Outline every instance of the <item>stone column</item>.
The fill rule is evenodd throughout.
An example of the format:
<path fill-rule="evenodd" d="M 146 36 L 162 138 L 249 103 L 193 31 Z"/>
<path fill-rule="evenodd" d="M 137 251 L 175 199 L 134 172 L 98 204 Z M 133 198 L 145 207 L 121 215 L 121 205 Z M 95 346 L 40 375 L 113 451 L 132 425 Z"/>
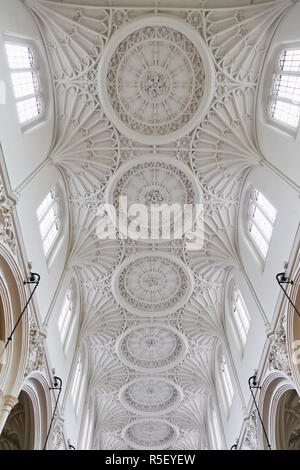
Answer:
<path fill-rule="evenodd" d="M 0 435 L 5 425 L 7 419 L 13 407 L 18 403 L 18 399 L 15 397 L 11 395 L 4 395 L 2 391 L 0 389 Z"/>

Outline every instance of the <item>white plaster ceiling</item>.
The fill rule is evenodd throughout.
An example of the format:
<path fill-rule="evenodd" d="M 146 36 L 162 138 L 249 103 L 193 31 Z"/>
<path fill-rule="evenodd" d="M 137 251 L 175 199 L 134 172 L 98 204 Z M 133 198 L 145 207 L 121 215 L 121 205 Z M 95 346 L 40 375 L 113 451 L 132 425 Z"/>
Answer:
<path fill-rule="evenodd" d="M 246 173 L 263 160 L 256 142 L 254 126 L 254 109 L 258 80 L 265 52 L 278 21 L 292 2 L 285 0 L 265 2 L 233 1 L 220 8 L 225 2 L 188 0 L 184 3 L 176 1 L 136 1 L 136 7 L 126 7 L 126 2 L 77 1 L 25 0 L 39 24 L 50 60 L 56 101 L 56 135 L 50 158 L 61 171 L 66 182 L 71 214 L 71 240 L 68 267 L 74 270 L 80 281 L 83 319 L 79 338 L 87 343 L 89 354 L 89 396 L 97 417 L 93 447 L 97 449 L 154 448 L 196 449 L 208 447 L 205 421 L 208 398 L 214 394 L 214 353 L 217 337 L 224 338 L 222 295 L 229 268 L 241 265 L 236 242 L 236 218 L 241 188 Z M 130 239 L 100 240 L 95 233 L 100 220 L 97 210 L 101 202 L 112 201 L 120 194 L 127 194 L 133 201 L 202 201 L 205 206 L 205 235 L 203 249 L 188 251 L 186 236 L 174 241 L 137 241 Z"/>
<path fill-rule="evenodd" d="M 214 93 L 214 66 L 210 55 L 201 36 L 185 22 L 173 17 L 161 15 L 149 15 L 125 23 L 115 33 L 108 43 L 100 60 L 98 80 L 99 88 L 99 97 L 104 109 L 116 126 L 128 137 L 146 144 L 171 142 L 187 134 L 200 120 L 210 103 Z"/>

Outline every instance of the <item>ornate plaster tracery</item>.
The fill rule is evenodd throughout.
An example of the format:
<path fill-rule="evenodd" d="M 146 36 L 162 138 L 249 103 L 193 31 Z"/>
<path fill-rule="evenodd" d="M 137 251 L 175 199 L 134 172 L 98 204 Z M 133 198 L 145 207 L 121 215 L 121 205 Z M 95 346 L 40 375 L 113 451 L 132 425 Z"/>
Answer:
<path fill-rule="evenodd" d="M 295 389 L 291 391 L 285 393 L 286 394 L 283 413 L 284 415 L 284 433 L 285 446 L 280 448 L 286 449 L 295 450 L 300 450 L 300 427 L 299 423 L 300 417 L 300 407 L 299 396 Z"/>
<path fill-rule="evenodd" d="M 213 79 L 214 71 L 211 59 L 200 35 L 195 34 L 194 30 L 185 23 L 170 17 L 156 16 L 149 16 L 128 23 L 117 31 L 110 40 L 100 62 L 99 77 L 99 88 L 100 100 L 111 119 L 125 135 L 143 143 L 154 143 L 167 142 L 183 136 L 194 127 L 206 110 L 213 95 Z"/>
<path fill-rule="evenodd" d="M 162 449 L 168 447 L 176 440 L 178 433 L 177 429 L 172 424 L 162 420 L 154 419 L 147 419 L 145 418 L 139 421 L 134 422 L 128 426 L 123 430 L 123 437 L 126 442 L 138 449 Z"/>
<path fill-rule="evenodd" d="M 126 384 L 120 391 L 120 400 L 122 404 L 132 412 L 151 416 L 157 415 L 168 412 L 179 405 L 182 397 L 182 390 L 173 382 L 164 378 L 154 377 L 150 377 L 142 377 Z"/>
<path fill-rule="evenodd" d="M 187 350 L 187 342 L 183 335 L 178 332 L 175 328 L 167 326 L 163 324 L 140 324 L 139 326 L 128 329 L 124 334 L 120 336 L 116 344 L 117 353 L 121 361 L 128 366 L 141 371 L 153 372 L 166 370 L 172 368 L 177 364 L 185 357 Z"/>
<path fill-rule="evenodd" d="M 210 1 L 199 3 L 199 8 L 178 6 L 175 0 L 170 7 L 158 7 L 157 2 L 145 0 L 135 7 L 121 8 L 113 2 L 75 2 L 50 0 L 25 0 L 39 24 L 51 63 L 57 106 L 57 122 L 55 139 L 50 159 L 63 173 L 67 186 L 71 216 L 71 236 L 68 266 L 78 277 L 84 305 L 80 338 L 87 343 L 91 367 L 89 393 L 94 398 L 96 418 L 94 448 L 107 449 L 140 448 L 175 448 L 184 449 L 207 448 L 202 426 L 207 408 L 207 396 L 214 391 L 214 350 L 217 336 L 222 336 L 222 297 L 227 270 L 240 264 L 235 238 L 239 196 L 246 172 L 264 160 L 256 144 L 253 122 L 257 83 L 264 54 L 278 22 L 291 3 L 287 0 L 275 0 L 242 7 L 214 8 Z M 159 203 L 163 201 L 203 202 L 205 207 L 204 245 L 201 250 L 188 251 L 186 237 L 173 241 L 100 240 L 95 233 L 100 218 L 96 211 L 102 202 L 115 200 L 119 195 L 128 195 L 135 201 Z M 253 433 L 255 420 L 249 424 L 247 448 L 255 448 Z M 149 371 L 159 390 L 146 394 Z M 153 183 L 156 170 L 166 180 L 164 184 Z M 151 405 L 152 396 L 160 397 Z"/>
<path fill-rule="evenodd" d="M 163 222 L 157 222 L 151 215 L 151 207 L 158 207 L 164 204 L 170 206 L 176 205 L 182 209 L 182 213 L 172 219 L 172 216 L 167 222 L 171 239 L 179 237 L 179 229 L 176 233 L 176 225 L 174 229 L 174 223 L 178 222 L 183 234 L 185 228 L 189 229 L 188 222 L 191 228 L 196 219 L 196 209 L 194 214 L 191 214 L 190 219 L 184 219 L 184 206 L 189 205 L 195 209 L 202 201 L 202 192 L 193 173 L 190 170 L 188 166 L 179 161 L 162 155 L 151 155 L 134 159 L 122 165 L 111 180 L 107 188 L 105 196 L 105 200 L 115 208 L 118 227 L 122 235 L 131 237 L 128 225 L 123 222 L 123 220 L 127 220 L 130 225 L 131 219 L 128 215 L 130 208 L 133 204 L 142 204 L 147 208 L 148 216 L 144 228 L 149 239 L 155 240 L 155 232 L 151 231 L 151 227 L 157 228 L 159 235 L 159 240 L 166 236 L 163 231 L 165 227 Z M 120 197 L 126 198 L 126 206 L 122 207 Z M 185 227 L 181 222 L 185 222 Z"/>
<path fill-rule="evenodd" d="M 190 272 L 181 261 L 165 253 L 154 254 L 146 251 L 142 254 L 134 255 L 125 260 L 114 273 L 112 280 L 112 291 L 117 301 L 129 311 L 134 314 L 142 316 L 161 316 L 166 315 L 182 307 L 187 301 L 192 293 L 193 285 L 193 280 Z"/>
<path fill-rule="evenodd" d="M 16 254 L 16 247 L 15 230 L 12 217 L 14 209 L 16 202 L 13 197 L 8 195 L 5 186 L 4 182 L 2 180 L 2 175 L 0 175 L 0 236 L 3 243 L 10 249 L 13 254 Z M 0 153 L 2 150 L 0 147 Z"/>

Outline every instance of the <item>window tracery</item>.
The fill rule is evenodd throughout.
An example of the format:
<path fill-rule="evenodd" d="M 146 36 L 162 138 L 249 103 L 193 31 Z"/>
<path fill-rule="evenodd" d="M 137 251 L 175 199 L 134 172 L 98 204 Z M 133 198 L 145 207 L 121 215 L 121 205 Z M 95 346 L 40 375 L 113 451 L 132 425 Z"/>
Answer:
<path fill-rule="evenodd" d="M 276 209 L 271 204 L 262 193 L 255 189 L 254 190 L 250 198 L 249 211 L 249 219 L 248 224 L 249 233 L 263 259 L 266 258 L 275 222 L 277 213 Z"/>
<path fill-rule="evenodd" d="M 278 121 L 286 126 L 295 129 L 298 127 L 300 115 L 300 49 L 285 49 L 281 54 L 278 62 L 271 92 L 271 100 L 270 111 L 272 119 Z"/>
<path fill-rule="evenodd" d="M 38 69 L 33 48 L 27 44 L 12 42 L 6 42 L 5 45 L 6 51 L 16 103 L 17 110 L 20 124 L 23 125 L 40 117 L 42 113 L 42 103 L 40 85 L 38 74 Z"/>
<path fill-rule="evenodd" d="M 47 258 L 48 253 L 49 255 L 50 250 L 59 234 L 60 228 L 59 205 L 57 194 L 55 188 L 52 188 L 40 205 L 37 210 L 37 215 L 39 223 L 44 253 Z"/>

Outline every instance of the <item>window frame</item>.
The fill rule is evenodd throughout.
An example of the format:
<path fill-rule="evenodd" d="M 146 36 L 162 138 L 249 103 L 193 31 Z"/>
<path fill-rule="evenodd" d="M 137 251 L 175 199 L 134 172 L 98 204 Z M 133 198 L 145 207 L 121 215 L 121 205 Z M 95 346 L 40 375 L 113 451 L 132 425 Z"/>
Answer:
<path fill-rule="evenodd" d="M 74 310 L 73 293 L 72 284 L 70 286 L 65 294 L 62 307 L 58 319 L 57 324 L 61 342 L 65 354 L 67 348 L 69 333 L 70 335 L 70 326 L 72 322 L 73 315 L 72 314 Z M 61 326 L 59 325 L 61 321 Z"/>
<path fill-rule="evenodd" d="M 69 351 L 72 343 L 72 339 L 76 337 L 74 336 L 77 326 L 78 328 L 78 323 L 80 311 L 79 305 L 80 301 L 78 297 L 78 288 L 77 283 L 76 276 L 72 276 L 70 280 L 69 285 L 65 292 L 63 299 L 63 303 L 57 319 L 57 325 L 62 347 L 66 360 L 67 358 L 67 354 Z M 65 335 L 64 341 L 62 341 L 59 328 L 59 320 L 62 313 L 63 305 L 68 294 L 69 292 L 70 297 L 71 309 L 71 313 L 67 328 L 67 331 Z"/>
<path fill-rule="evenodd" d="M 231 409 L 234 397 L 234 389 L 233 384 L 231 378 L 229 369 L 225 354 L 221 352 L 220 357 L 219 369 L 222 392 L 223 403 L 224 403 L 226 412 L 228 417 Z"/>
<path fill-rule="evenodd" d="M 71 400 L 74 410 L 75 416 L 78 417 L 80 409 L 82 405 L 84 388 L 85 388 L 86 376 L 84 369 L 84 364 L 85 360 L 83 350 L 78 355 L 76 360 L 74 373 L 71 384 L 70 394 Z"/>
<path fill-rule="evenodd" d="M 4 46 L 12 90 L 16 106 L 16 110 L 20 127 L 24 131 L 36 125 L 45 118 L 45 106 L 43 86 L 40 74 L 40 70 L 43 63 L 40 64 L 40 57 L 34 42 L 29 39 L 6 36 L 4 39 Z M 23 73 L 25 72 L 30 72 L 34 73 L 36 81 L 36 89 L 34 94 L 24 95 L 16 98 L 12 75 L 16 73 Z M 6 45 L 13 45 L 30 49 L 32 56 L 32 67 L 21 68 L 11 67 L 9 63 L 9 57 L 6 49 Z M 35 97 L 38 99 L 40 111 L 38 115 L 30 119 L 21 122 L 17 104 Z"/>
<path fill-rule="evenodd" d="M 249 196 L 248 200 L 247 223 L 247 230 L 248 236 L 251 241 L 252 245 L 254 246 L 255 250 L 263 264 L 265 263 L 268 255 L 273 234 L 278 212 L 277 210 L 263 193 L 255 187 L 252 187 Z M 259 210 L 270 225 L 272 229 L 269 240 L 266 237 L 257 223 L 254 219 L 253 206 Z M 274 222 L 271 220 L 269 216 L 263 208 L 257 202 L 257 198 L 254 193 L 261 194 L 266 201 L 271 205 L 275 212 Z M 251 233 L 251 229 L 253 225 L 254 225 L 263 239 L 267 245 L 267 249 L 265 255 L 261 250 L 261 249 Z"/>
<path fill-rule="evenodd" d="M 75 365 L 75 369 L 71 387 L 70 396 L 71 394 L 72 403 L 75 410 L 75 414 L 77 415 L 78 401 L 80 389 L 82 387 L 82 383 L 83 367 L 82 354 L 80 353 L 78 357 Z"/>
<path fill-rule="evenodd" d="M 235 336 L 237 339 L 238 345 L 241 351 L 242 356 L 246 346 L 251 325 L 251 317 L 245 303 L 244 299 L 238 286 L 234 282 L 231 292 L 231 315 Z M 245 312 L 248 322 L 248 326 L 246 329 L 244 323 L 241 317 L 240 312 L 237 305 L 238 298 Z M 243 340 L 242 334 L 238 325 L 238 322 L 240 323 L 242 327 L 244 332 L 245 337 Z M 238 321 L 236 319 L 235 311 L 237 313 Z"/>
<path fill-rule="evenodd" d="M 48 262 L 58 241 L 60 237 L 62 230 L 62 221 L 61 206 L 59 194 L 57 186 L 54 186 L 48 191 L 46 196 L 42 200 L 37 208 L 36 213 L 37 218 L 40 232 L 40 234 L 44 256 Z M 49 212 L 54 206 L 56 211 L 55 218 L 48 227 L 45 235 L 43 237 L 42 229 L 41 229 L 43 221 Z M 54 224 L 55 224 L 57 228 L 57 232 L 46 252 L 44 246 L 44 242 L 49 234 Z M 53 191 L 54 193 L 54 197 L 52 197 L 52 201 L 49 205 L 44 208 L 43 212 L 39 215 L 38 211 L 47 198 Z"/>
<path fill-rule="evenodd" d="M 278 97 L 275 90 L 277 78 L 281 75 L 294 76 L 300 76 L 300 72 L 283 71 L 281 68 L 281 63 L 282 57 L 285 51 L 292 50 L 300 50 L 300 44 L 286 44 L 280 46 L 280 49 L 277 49 L 276 56 L 275 64 L 272 75 L 270 78 L 270 85 L 268 93 L 267 105 L 268 115 L 268 120 L 271 124 L 290 136 L 296 138 L 298 134 L 300 127 L 300 115 L 299 117 L 297 126 L 295 127 L 279 119 L 275 118 L 272 114 L 272 108 L 273 104 L 276 100 L 289 103 L 297 105 L 300 112 L 300 100 L 297 102 L 291 99 L 282 97 Z"/>

